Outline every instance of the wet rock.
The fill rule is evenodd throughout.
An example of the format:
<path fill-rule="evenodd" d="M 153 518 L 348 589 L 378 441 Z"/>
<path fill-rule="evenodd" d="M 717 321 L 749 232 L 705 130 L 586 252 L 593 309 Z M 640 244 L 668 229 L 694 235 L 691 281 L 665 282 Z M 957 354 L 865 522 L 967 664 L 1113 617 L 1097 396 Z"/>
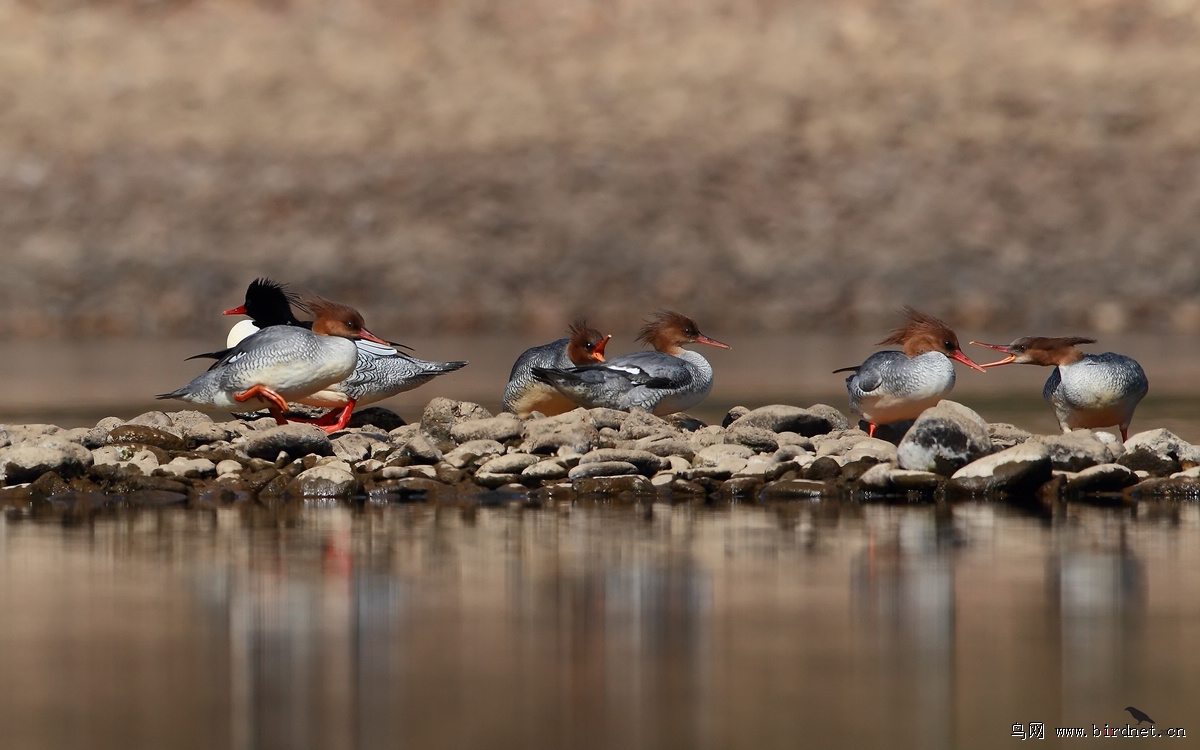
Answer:
<path fill-rule="evenodd" d="M 521 473 L 522 478 L 542 481 L 563 479 L 568 476 L 569 469 L 561 459 L 555 458 L 548 458 L 526 467 Z"/>
<path fill-rule="evenodd" d="M 763 481 L 755 477 L 732 477 L 721 484 L 715 494 L 718 499 L 743 500 L 756 498 L 764 485 Z"/>
<path fill-rule="evenodd" d="M 4 484 L 14 484 L 32 481 L 46 472 L 52 472 L 65 479 L 81 475 L 93 464 L 92 453 L 79 444 L 63 441 L 48 440 L 39 445 L 27 443 L 14 444 L 0 449 L 0 481 Z"/>
<path fill-rule="evenodd" d="M 844 429 L 841 425 L 846 423 L 845 417 L 835 410 L 836 416 L 823 409 L 816 411 L 795 406 L 777 404 L 760 407 L 750 411 L 729 425 L 730 430 L 742 427 L 750 427 L 764 429 L 777 433 L 782 432 L 791 432 L 808 437 L 824 434 L 836 429 Z"/>
<path fill-rule="evenodd" d="M 650 480 L 636 473 L 626 475 L 591 477 L 580 478 L 573 481 L 572 486 L 575 492 L 582 494 L 601 494 L 619 499 L 635 500 L 640 497 L 651 498 L 657 496 L 657 490 Z"/>
<path fill-rule="evenodd" d="M 63 479 L 53 472 L 46 472 L 33 481 L 27 488 L 29 501 L 36 501 L 65 495 L 70 491 L 70 487 Z"/>
<path fill-rule="evenodd" d="M 409 457 L 415 463 L 433 465 L 443 460 L 444 455 L 428 436 L 418 431 L 400 450 L 401 455 Z"/>
<path fill-rule="evenodd" d="M 1052 462 L 1053 469 L 1062 471 L 1077 472 L 1090 467 L 1112 462 L 1116 457 L 1110 445 L 1098 439 L 1096 434 L 1089 430 L 1076 430 L 1062 435 L 1042 436 L 1033 439 L 1045 446 Z"/>
<path fill-rule="evenodd" d="M 769 483 L 764 485 L 759 495 L 760 499 L 766 501 L 786 501 L 811 499 L 838 493 L 836 487 L 827 483 L 802 479 L 793 479 Z"/>
<path fill-rule="evenodd" d="M 986 423 L 977 413 L 953 401 L 944 400 L 921 414 L 897 447 L 897 457 L 900 468 L 921 471 L 931 471 L 944 475 L 950 475 L 975 460 L 992 452 Z"/>
<path fill-rule="evenodd" d="M 640 474 L 638 467 L 631 463 L 623 461 L 596 461 L 589 463 L 582 462 L 568 471 L 568 478 L 573 480 L 594 477 L 604 477 Z"/>
<path fill-rule="evenodd" d="M 324 456 L 331 455 L 333 451 L 330 436 L 314 425 L 301 423 L 290 423 L 255 432 L 245 438 L 244 449 L 249 456 L 269 460 L 273 460 L 282 452 L 293 458 L 311 454 Z"/>
<path fill-rule="evenodd" d="M 1160 428 L 1135 434 L 1124 443 L 1125 452 L 1116 462 L 1135 471 L 1146 471 L 1152 476 L 1160 477 L 1169 475 L 1190 467 L 1200 464 L 1200 450 L 1165 429 Z"/>
<path fill-rule="evenodd" d="M 505 450 L 504 446 L 494 440 L 482 439 L 465 442 L 445 455 L 445 461 L 453 467 L 461 469 L 476 465 L 481 458 L 503 454 Z"/>
<path fill-rule="evenodd" d="M 524 433 L 524 423 L 514 415 L 506 413 L 496 417 L 464 421 L 453 426 L 450 431 L 451 438 L 457 443 L 463 443 L 475 440 L 491 440 L 502 443 L 521 438 Z"/>
<path fill-rule="evenodd" d="M 166 451 L 180 451 L 185 449 L 186 445 L 182 437 L 176 435 L 158 428 L 136 424 L 126 424 L 112 429 L 109 433 L 109 443 L 130 443 L 146 445 L 156 447 Z"/>
<path fill-rule="evenodd" d="M 216 465 L 208 459 L 198 458 L 191 459 L 182 457 L 178 457 L 154 470 L 157 475 L 193 478 L 203 478 L 216 476 Z"/>
<path fill-rule="evenodd" d="M 634 465 L 638 472 L 646 476 L 651 476 L 670 465 L 670 461 L 645 451 L 614 449 L 597 449 L 586 454 L 579 459 L 578 465 L 605 462 L 624 462 Z"/>
<path fill-rule="evenodd" d="M 353 428 L 375 427 L 385 432 L 389 432 L 405 425 L 406 421 L 399 415 L 393 411 L 382 407 L 369 407 L 354 411 L 347 426 Z"/>
<path fill-rule="evenodd" d="M 564 447 L 581 454 L 586 453 L 599 445 L 600 439 L 598 429 L 586 418 L 587 411 L 577 410 L 566 414 L 525 422 L 526 436 L 521 448 L 522 452 L 543 454 L 556 452 Z"/>
<path fill-rule="evenodd" d="M 1200 498 L 1200 478 L 1184 477 L 1158 477 L 1143 480 L 1127 489 L 1125 494 L 1132 499 L 1157 498 L 1168 498 L 1193 499 Z"/>
<path fill-rule="evenodd" d="M 467 421 L 493 418 L 492 414 L 479 404 L 463 401 L 457 401 L 439 397 L 431 400 L 422 414 L 421 429 L 437 442 L 452 442 L 451 431 L 454 426 Z"/>
<path fill-rule="evenodd" d="M 743 445 L 752 449 L 757 452 L 772 452 L 778 449 L 778 443 L 775 432 L 767 429 L 749 426 L 737 426 L 727 431 L 724 438 L 726 443 Z"/>
<path fill-rule="evenodd" d="M 953 473 L 951 486 L 958 491 L 976 494 L 997 492 L 1014 494 L 1034 491 L 1052 477 L 1051 457 L 1046 446 L 1036 441 L 1027 441 L 1012 447 L 976 460 Z"/>
<path fill-rule="evenodd" d="M 913 471 L 900 469 L 889 463 L 880 463 L 871 467 L 857 478 L 858 484 L 866 489 L 885 492 L 906 492 L 913 491 L 933 493 L 945 479 L 934 472 Z"/>
<path fill-rule="evenodd" d="M 1105 492 L 1119 492 L 1130 486 L 1137 484 L 1140 480 L 1134 472 L 1126 467 L 1113 463 L 1109 463 L 1088 467 L 1066 480 L 1064 491 L 1068 493 L 1076 493 L 1081 494 Z"/>
<path fill-rule="evenodd" d="M 387 480 L 414 477 L 429 479 L 438 479 L 438 472 L 435 466 L 422 464 L 402 467 L 396 466 L 388 466 L 381 469 L 381 478 Z"/>
<path fill-rule="evenodd" d="M 842 465 L 833 456 L 823 456 L 815 459 L 804 470 L 804 477 L 809 480 L 819 481 L 823 482 L 837 479 L 841 476 Z"/>
<path fill-rule="evenodd" d="M 316 466 L 301 472 L 287 484 L 287 494 L 307 497 L 348 498 L 361 490 L 361 484 L 351 471 L 348 465 L 341 461 Z"/>
<path fill-rule="evenodd" d="M 620 426 L 619 430 L 620 438 L 628 440 L 637 440 L 655 435 L 668 434 L 678 435 L 679 431 L 663 419 L 644 410 L 635 408 L 631 410 Z"/>

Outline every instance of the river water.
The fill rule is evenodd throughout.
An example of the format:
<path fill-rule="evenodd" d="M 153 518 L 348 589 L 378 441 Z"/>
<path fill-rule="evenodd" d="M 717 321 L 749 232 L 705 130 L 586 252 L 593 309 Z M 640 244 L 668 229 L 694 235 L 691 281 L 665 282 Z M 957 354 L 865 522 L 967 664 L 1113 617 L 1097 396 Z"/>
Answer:
<path fill-rule="evenodd" d="M 1157 719 L 1156 732 L 1187 732 L 1167 747 L 1200 747 L 1200 506 L 1193 501 L 1140 503 L 1129 507 L 1021 504 L 885 505 L 821 502 L 750 505 L 574 503 L 536 509 L 487 502 L 449 505 L 382 503 L 357 507 L 297 504 L 281 509 L 123 509 L 79 518 L 0 516 L 0 742 L 4 748 L 787 748 L 806 747 L 987 748 L 1013 745 L 1015 726 L 1042 725 L 1051 748 L 1058 728 L 1101 732 L 1130 723 L 1129 705 Z M 0 404 L 2 421 L 50 421 L 69 426 L 176 405 L 153 401 L 203 368 L 182 358 L 213 342 L 36 344 L 0 343 L 8 370 Z M 713 352 L 718 386 L 697 415 L 714 422 L 733 404 L 845 402 L 840 379 L 828 371 L 861 360 L 871 340 L 804 338 L 733 340 L 734 353 Z M 1200 440 L 1200 390 L 1194 386 L 1196 358 L 1181 340 L 1161 338 L 1125 341 L 1150 374 L 1152 392 L 1135 419 L 1134 431 L 1165 425 L 1191 441 Z M 480 339 L 416 341 L 425 358 L 471 358 L 472 366 L 386 404 L 412 421 L 435 394 L 475 400 L 495 409 L 511 358 L 531 341 Z M 1039 395 L 1046 370 L 1014 367 L 981 375 L 961 369 L 955 396 L 990 419 L 1048 432 L 1055 426 Z"/>
<path fill-rule="evenodd" d="M 1156 730 L 1183 729 L 1193 744 L 1200 735 L 1200 508 L 1194 503 L 1142 503 L 1132 509 L 1070 505 L 1037 513 L 998 503 L 898 506 L 803 502 L 766 506 L 576 504 L 542 508 L 381 504 L 355 508 L 312 505 L 272 512 L 262 509 L 119 511 L 77 523 L 7 518 L 0 522 L 0 720 L 7 748 L 775 748 L 820 747 L 986 748 L 1012 745 L 1014 724 L 1043 724 L 1053 747 L 1056 728 L 1125 727 L 1130 704 L 1157 719 Z"/>

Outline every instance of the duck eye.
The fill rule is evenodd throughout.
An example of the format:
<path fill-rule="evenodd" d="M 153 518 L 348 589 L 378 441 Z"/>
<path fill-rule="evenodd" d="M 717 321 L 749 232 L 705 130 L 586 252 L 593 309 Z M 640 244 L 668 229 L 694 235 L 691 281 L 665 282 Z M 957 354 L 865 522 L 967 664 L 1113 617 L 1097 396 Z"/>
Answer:
<path fill-rule="evenodd" d="M 952 350 L 958 348 L 951 341 L 945 340 L 942 345 L 947 349 Z"/>
<path fill-rule="evenodd" d="M 1024 352 L 1026 348 L 1024 345 L 1018 345 L 1011 348 L 1016 352 L 1021 353 L 1019 352 Z"/>

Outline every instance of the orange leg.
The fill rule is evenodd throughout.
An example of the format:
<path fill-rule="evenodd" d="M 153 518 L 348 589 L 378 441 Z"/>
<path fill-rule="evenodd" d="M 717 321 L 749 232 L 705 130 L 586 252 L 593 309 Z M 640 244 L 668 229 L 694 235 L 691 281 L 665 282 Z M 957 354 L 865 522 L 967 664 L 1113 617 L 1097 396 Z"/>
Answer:
<path fill-rule="evenodd" d="M 320 417 L 316 419 L 293 417 L 292 421 L 314 424 L 331 434 L 345 428 L 351 417 L 356 402 L 352 399 L 343 407 L 331 410 Z"/>
<path fill-rule="evenodd" d="M 868 431 L 869 437 L 874 437 L 877 427 L 877 425 L 873 423 L 869 423 L 869 429 Z"/>
<path fill-rule="evenodd" d="M 234 394 L 234 399 L 239 402 L 244 402 L 256 397 L 263 398 L 269 402 L 269 409 L 279 425 L 287 424 L 287 420 L 282 416 L 289 408 L 285 399 L 274 391 L 260 384 L 256 384 L 243 392 Z"/>

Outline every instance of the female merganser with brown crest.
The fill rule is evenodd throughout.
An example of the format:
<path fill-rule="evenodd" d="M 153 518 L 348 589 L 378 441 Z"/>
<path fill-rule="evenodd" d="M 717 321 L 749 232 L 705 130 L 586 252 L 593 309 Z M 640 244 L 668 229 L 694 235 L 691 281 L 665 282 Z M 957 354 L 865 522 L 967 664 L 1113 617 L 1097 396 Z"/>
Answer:
<path fill-rule="evenodd" d="M 869 424 L 869 435 L 874 436 L 877 426 L 914 419 L 923 411 L 939 402 L 955 385 L 955 372 L 951 360 L 956 360 L 981 372 L 986 372 L 962 352 L 956 334 L 941 320 L 907 306 L 902 311 L 908 319 L 907 324 L 895 330 L 877 345 L 901 345 L 903 351 L 887 350 L 874 353 L 859 366 L 838 369 L 833 372 L 853 372 L 846 379 L 851 411 Z"/>
<path fill-rule="evenodd" d="M 587 325 L 585 320 L 578 320 L 570 326 L 570 336 L 550 343 L 528 349 L 519 356 L 513 366 L 502 399 L 503 410 L 524 417 L 535 411 L 550 417 L 576 408 L 576 404 L 561 394 L 552 386 L 533 377 L 532 371 L 534 367 L 551 368 L 569 368 L 575 365 L 585 365 L 605 362 L 604 349 L 611 337 Z"/>
<path fill-rule="evenodd" d="M 386 343 L 366 330 L 360 313 L 348 306 L 311 296 L 304 301 L 316 316 L 311 330 L 297 326 L 282 325 L 265 328 L 241 341 L 210 369 L 179 390 L 156 396 L 160 399 L 173 398 L 197 404 L 237 410 L 269 409 L 279 424 L 286 423 L 287 400 L 299 400 L 347 378 L 354 370 L 359 357 L 355 341 L 364 340 Z"/>
<path fill-rule="evenodd" d="M 1123 440 L 1128 440 L 1128 429 L 1137 405 L 1148 392 L 1148 380 L 1140 365 L 1130 357 L 1110 352 L 1099 354 L 1086 354 L 1079 349 L 1078 345 L 1095 343 L 1095 339 L 1080 337 L 1022 337 L 1007 345 L 997 345 L 971 341 L 972 344 L 1004 352 L 1009 355 L 1000 361 L 983 364 L 985 368 L 1011 364 L 1028 364 L 1055 367 L 1043 389 L 1043 397 L 1053 408 L 1063 433 L 1076 429 L 1118 426 Z"/>
<path fill-rule="evenodd" d="M 656 349 L 620 356 L 604 363 L 567 369 L 533 367 L 533 376 L 550 384 L 575 403 L 586 408 L 605 407 L 623 410 L 642 408 L 661 416 L 685 410 L 704 399 L 713 387 L 713 368 L 701 354 L 681 348 L 695 342 L 729 350 L 727 345 L 703 335 L 693 320 L 679 313 L 668 311 L 659 314 L 640 331 L 638 339 Z"/>

